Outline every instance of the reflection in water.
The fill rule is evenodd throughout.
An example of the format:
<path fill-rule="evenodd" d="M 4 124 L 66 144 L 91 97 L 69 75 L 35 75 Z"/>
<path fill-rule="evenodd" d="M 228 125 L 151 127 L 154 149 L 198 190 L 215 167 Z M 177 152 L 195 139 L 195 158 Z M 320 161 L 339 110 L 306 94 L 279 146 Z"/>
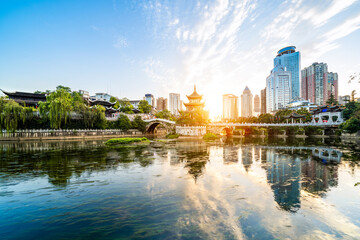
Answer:
<path fill-rule="evenodd" d="M 283 210 L 294 212 L 300 208 L 300 182 L 301 164 L 301 160 L 297 157 L 291 157 L 289 160 L 289 155 L 278 153 L 272 149 L 267 150 L 267 163 L 265 167 L 267 171 L 267 179 L 272 188 L 274 192 L 275 200 Z"/>
<path fill-rule="evenodd" d="M 30 232 L 36 236 L 41 233 L 48 238 L 86 238 L 90 234 L 99 238 L 112 238 L 177 239 L 182 238 L 227 239 L 251 238 L 256 239 L 279 238 L 317 238 L 324 235 L 330 238 L 360 238 L 360 206 L 355 204 L 350 212 L 348 201 L 360 202 L 360 195 L 354 195 L 353 183 L 360 180 L 360 171 L 357 163 L 340 161 L 343 153 L 330 147 L 313 147 L 297 141 L 292 148 L 284 142 L 265 145 L 262 138 L 260 143 L 242 139 L 228 139 L 219 143 L 206 143 L 202 141 L 173 142 L 167 144 L 132 147 L 106 148 L 101 141 L 82 142 L 22 143 L 1 143 L 0 148 L 0 212 L 0 234 L 5 233 L 12 238 L 22 238 Z M 343 222 L 330 221 L 329 213 L 333 217 Z M 24 231 L 15 231 L 22 226 Z"/>

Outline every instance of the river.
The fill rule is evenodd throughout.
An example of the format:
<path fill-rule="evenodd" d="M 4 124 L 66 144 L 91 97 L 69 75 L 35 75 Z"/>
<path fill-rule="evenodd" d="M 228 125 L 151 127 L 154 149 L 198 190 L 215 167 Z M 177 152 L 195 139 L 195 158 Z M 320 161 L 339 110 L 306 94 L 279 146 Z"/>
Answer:
<path fill-rule="evenodd" d="M 229 139 L 209 143 L 199 140 L 188 139 L 164 143 L 159 142 L 145 146 L 131 146 L 115 148 L 106 147 L 102 141 L 0 143 L 0 239 L 360 239 L 360 185 L 355 186 L 360 180 L 360 161 L 356 149 L 356 143 L 326 140 L 296 139 L 257 140 Z"/>

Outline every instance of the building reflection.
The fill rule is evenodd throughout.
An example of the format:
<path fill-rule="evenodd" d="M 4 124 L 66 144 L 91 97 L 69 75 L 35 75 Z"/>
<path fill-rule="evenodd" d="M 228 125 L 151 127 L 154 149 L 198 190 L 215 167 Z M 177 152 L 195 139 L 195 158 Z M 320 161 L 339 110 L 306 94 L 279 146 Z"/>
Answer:
<path fill-rule="evenodd" d="M 338 165 L 326 165 L 319 161 L 315 161 L 311 156 L 308 159 L 302 162 L 301 170 L 302 172 L 302 189 L 310 193 L 318 195 L 323 196 L 327 190 L 331 187 L 336 187 L 338 184 Z"/>
<path fill-rule="evenodd" d="M 238 152 L 234 146 L 228 147 L 224 147 L 223 152 L 224 164 L 236 162 L 239 157 L 243 166 L 246 171 L 250 171 L 252 164 L 258 161 L 266 172 L 266 179 L 274 194 L 274 199 L 281 209 L 291 212 L 296 212 L 301 206 L 301 190 L 317 195 L 322 196 L 328 191 L 330 187 L 335 187 L 338 183 L 338 165 L 326 163 L 340 163 L 341 152 L 330 148 L 318 148 L 315 150 L 310 147 L 290 147 L 245 145 L 238 148 Z M 323 157 L 319 159 L 319 152 L 330 153 L 327 155 L 320 155 Z"/>
<path fill-rule="evenodd" d="M 266 154 L 266 163 L 267 179 L 274 193 L 275 200 L 282 209 L 292 212 L 296 212 L 300 207 L 300 194 L 301 164 L 301 160 L 297 157 L 289 159 L 289 155 L 280 154 L 273 149 L 269 149 Z"/>
<path fill-rule="evenodd" d="M 194 141 L 195 142 L 180 142 L 176 145 L 176 149 L 172 149 L 168 151 L 168 159 L 170 160 L 170 164 L 173 165 L 184 164 L 184 168 L 186 168 L 189 174 L 193 177 L 196 182 L 199 177 L 203 175 L 204 171 L 206 165 L 209 160 L 209 153 L 207 145 L 202 142 L 203 141 L 198 142 Z"/>

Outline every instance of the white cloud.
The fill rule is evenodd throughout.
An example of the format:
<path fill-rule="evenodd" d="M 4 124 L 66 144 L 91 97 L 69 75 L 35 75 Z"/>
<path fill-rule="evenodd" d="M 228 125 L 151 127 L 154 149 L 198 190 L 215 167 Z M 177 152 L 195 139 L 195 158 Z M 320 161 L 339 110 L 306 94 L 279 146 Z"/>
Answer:
<path fill-rule="evenodd" d="M 113 45 L 115 48 L 120 49 L 128 47 L 128 43 L 126 39 L 124 37 L 120 36 L 116 39 L 116 41 Z"/>
<path fill-rule="evenodd" d="M 255 95 L 265 86 L 265 80 L 272 67 L 272 62 L 277 50 L 287 45 L 296 45 L 302 54 L 302 65 L 315 61 L 326 53 L 339 47 L 339 40 L 359 29 L 360 15 L 349 19 L 336 18 L 336 21 L 329 21 L 335 16 L 345 11 L 357 1 L 347 0 L 343 1 L 333 0 L 327 6 L 323 3 L 307 1 L 286 1 L 274 8 L 271 2 L 272 11 L 269 11 L 256 1 L 247 0 L 239 2 L 224 0 L 217 0 L 205 3 L 198 2 L 194 4 L 193 12 L 188 12 L 184 15 L 178 13 L 176 6 L 165 7 L 166 3 L 160 6 L 166 10 L 157 10 L 157 12 L 168 12 L 158 19 L 159 28 L 163 28 L 161 18 L 166 24 L 167 35 L 163 36 L 164 45 L 170 41 L 176 41 L 179 58 L 175 66 L 163 59 L 162 65 L 152 64 L 151 71 L 147 71 L 149 77 L 155 81 L 163 80 L 169 91 L 174 91 L 174 85 L 181 94 L 190 92 L 194 83 L 199 85 L 198 90 L 204 94 L 208 106 L 217 106 L 217 112 L 210 115 L 221 114 L 221 95 L 225 93 L 233 93 L 239 96 L 247 84 Z M 171 69 L 167 73 L 166 68 Z M 166 74 L 172 74 L 168 78 Z"/>

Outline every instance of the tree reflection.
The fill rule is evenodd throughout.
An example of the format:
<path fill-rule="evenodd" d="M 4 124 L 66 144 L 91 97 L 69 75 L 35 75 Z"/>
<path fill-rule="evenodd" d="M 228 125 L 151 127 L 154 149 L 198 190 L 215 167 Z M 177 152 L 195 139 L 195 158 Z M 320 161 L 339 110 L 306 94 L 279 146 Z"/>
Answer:
<path fill-rule="evenodd" d="M 58 149 L 52 149 L 51 145 L 45 144 L 43 151 L 38 143 L 35 147 L 31 142 L 29 147 L 24 143 L 20 145 L 16 143 L 7 145 L 0 148 L 1 157 L 0 158 L 0 172 L 4 181 L 12 182 L 29 178 L 43 176 L 47 176 L 50 183 L 58 187 L 67 187 L 72 177 L 79 177 L 86 172 L 90 174 L 93 172 L 115 169 L 119 166 L 126 167 L 130 164 L 138 163 L 140 166 L 145 167 L 153 163 L 153 154 L 148 151 L 143 147 L 125 147 L 116 149 L 105 147 L 101 141 L 101 146 L 92 143 L 88 143 L 87 147 L 83 146 L 80 148 L 78 144 L 70 145 L 66 142 L 62 148 Z M 32 150 L 31 146 L 37 149 L 36 151 Z"/>

